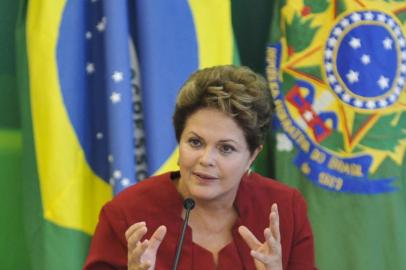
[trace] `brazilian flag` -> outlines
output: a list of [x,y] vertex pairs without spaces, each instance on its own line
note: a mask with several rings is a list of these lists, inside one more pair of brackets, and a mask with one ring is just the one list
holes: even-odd
[[0,212],[7,215],[1,218],[1,252],[0,269],[82,269],[101,206],[124,188],[137,183],[147,176],[176,168],[177,150],[171,119],[177,92],[190,73],[198,69],[220,64],[238,64],[238,54],[233,31],[231,1],[186,1],[142,0],[138,1],[64,0],[22,0],[1,9],[3,15],[18,16],[10,18],[9,50],[1,53],[10,59],[12,77],[0,77],[1,82],[7,81],[18,93],[7,92],[9,99],[1,100],[2,108],[8,113],[2,116],[0,139],[1,176],[2,197],[8,202],[0,205]]
[[406,70],[406,2],[399,1],[340,0],[336,1],[318,0],[288,1],[274,1],[274,11],[267,53],[267,75],[275,104],[275,127],[273,139],[274,146],[270,163],[274,164],[274,173],[276,178],[301,190],[307,201],[315,238],[317,264],[320,269],[336,270],[347,269],[367,270],[394,269],[406,269],[406,156],[406,92],[405,88]]

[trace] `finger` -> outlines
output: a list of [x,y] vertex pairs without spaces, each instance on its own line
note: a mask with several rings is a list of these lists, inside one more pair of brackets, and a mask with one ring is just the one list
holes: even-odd
[[270,221],[270,225],[269,227],[271,231],[272,235],[276,240],[280,242],[280,232],[279,221],[279,217],[278,208],[276,203],[274,203],[271,208],[271,212],[269,217]]
[[248,228],[244,226],[240,226],[238,229],[239,232],[241,236],[250,248],[251,249],[256,249],[262,244]]
[[132,269],[137,270],[147,270],[151,267],[151,263],[149,262],[145,262],[139,265]]
[[266,243],[270,251],[270,254],[275,254],[280,255],[281,253],[281,245],[279,241],[275,238],[273,237],[270,229],[268,228],[267,227],[264,231],[264,235],[266,240]]
[[127,241],[127,245],[129,250],[131,250],[135,249],[137,245],[138,245],[142,238],[147,232],[147,227],[145,226],[141,227],[139,227],[138,230],[134,231],[133,231],[132,235],[130,235]]
[[262,253],[255,250],[251,250],[251,252],[250,253],[253,258],[256,259],[266,265],[268,265],[270,263],[271,259],[269,255],[266,255]]
[[143,222],[139,222],[135,223],[128,228],[125,233],[125,236],[127,240],[128,240],[128,239],[133,233],[135,231],[144,226],[146,226],[146,225],[145,221],[141,221]]
[[141,258],[148,246],[148,240],[144,240],[142,243],[138,243],[136,247],[135,248],[131,250],[129,248],[128,253],[128,262],[132,264],[137,265],[141,263]]
[[149,248],[155,251],[156,252],[164,238],[166,234],[167,230],[168,229],[164,226],[159,226],[155,232],[154,232],[149,241]]

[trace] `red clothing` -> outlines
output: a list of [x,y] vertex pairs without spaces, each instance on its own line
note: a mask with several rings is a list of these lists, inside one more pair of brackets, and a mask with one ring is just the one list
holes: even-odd
[[[84,269],[88,270],[127,269],[127,245],[124,232],[135,222],[145,221],[148,228],[147,239],[161,225],[166,225],[167,233],[158,250],[155,270],[166,270],[171,269],[183,221],[181,217],[183,206],[183,199],[177,191],[171,179],[178,177],[180,173],[167,173],[159,176],[152,177],[125,190],[104,206],[100,214],[100,218],[91,245],[89,253]],[[264,242],[264,229],[269,226],[269,214],[272,203],[277,203],[280,220],[283,270],[306,270],[315,269],[313,238],[310,224],[307,215],[305,201],[298,191],[276,181],[263,177],[258,174],[252,173],[241,181],[234,204],[239,216],[232,230],[233,241],[219,252],[218,269],[226,270],[233,269],[255,270],[254,261],[250,254],[250,249],[238,233],[238,226],[243,225],[249,228],[260,241]],[[192,232],[189,226],[186,231],[181,258],[178,266],[178,270],[208,270],[215,269],[213,258],[210,252],[192,242]]]

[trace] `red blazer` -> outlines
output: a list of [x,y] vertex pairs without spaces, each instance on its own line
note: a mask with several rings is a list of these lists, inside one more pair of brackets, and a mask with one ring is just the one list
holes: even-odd
[[[103,207],[84,268],[88,270],[95,269],[99,270],[110,269],[127,269],[127,245],[124,232],[134,223],[145,220],[148,228],[147,239],[161,225],[166,225],[167,233],[158,251],[155,270],[166,270],[171,269],[178,239],[183,223],[181,216],[183,205],[183,199],[177,191],[171,180],[179,176],[178,171],[153,177],[126,189]],[[252,172],[241,181],[234,204],[239,216],[232,230],[233,243],[219,253],[219,264],[218,269],[238,269],[255,270],[253,259],[250,254],[250,249],[238,233],[238,226],[243,225],[248,227],[260,241],[264,241],[263,233],[265,228],[269,226],[269,214],[272,203],[277,203],[280,219],[283,270],[315,270],[313,235],[307,215],[306,204],[303,198],[298,191],[276,181],[264,177]],[[190,226],[186,231],[181,258],[178,266],[178,270],[204,270],[213,269],[212,255],[192,242],[192,232]]]

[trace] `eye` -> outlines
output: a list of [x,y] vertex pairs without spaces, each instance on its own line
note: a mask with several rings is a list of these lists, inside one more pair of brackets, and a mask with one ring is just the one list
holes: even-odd
[[202,144],[201,140],[197,138],[189,138],[188,140],[188,144],[193,148],[199,148]]
[[229,154],[235,151],[236,150],[235,147],[232,146],[228,144],[223,144],[221,145],[220,145],[219,149],[221,153],[225,154]]

